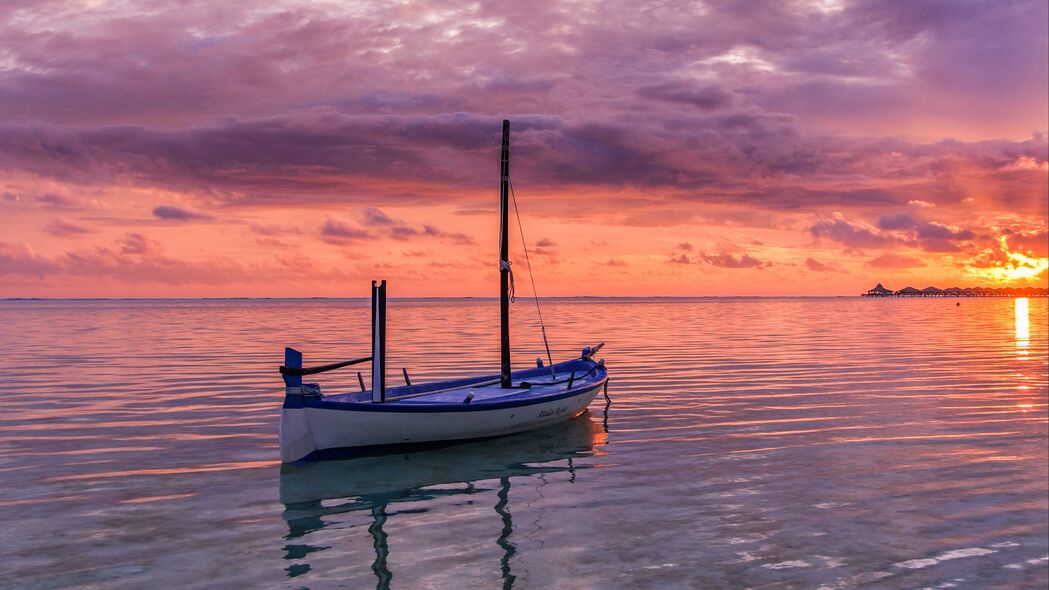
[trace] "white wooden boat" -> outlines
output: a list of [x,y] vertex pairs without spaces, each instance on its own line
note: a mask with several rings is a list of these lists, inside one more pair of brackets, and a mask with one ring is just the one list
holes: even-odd
[[[543,427],[581,415],[600,390],[607,386],[608,375],[603,363],[593,358],[604,344],[583,348],[579,358],[545,366],[538,359],[536,367],[512,372],[510,360],[509,315],[511,276],[508,254],[509,182],[509,121],[503,121],[500,193],[500,285],[501,368],[500,373],[413,385],[404,371],[405,386],[386,387],[385,362],[386,281],[372,283],[372,356],[304,369],[300,352],[287,347],[284,366],[280,368],[287,389],[280,422],[280,447],[282,462],[317,459],[356,452],[367,453],[416,445],[494,437]],[[319,384],[303,384],[302,377],[370,361],[372,365],[371,388],[367,389],[360,374],[361,392],[323,395]]]

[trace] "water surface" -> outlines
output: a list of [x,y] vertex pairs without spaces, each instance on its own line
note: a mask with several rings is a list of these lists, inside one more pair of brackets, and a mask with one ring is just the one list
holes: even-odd
[[[368,303],[355,300],[0,302],[0,376],[5,387],[0,437],[0,585],[22,588],[87,587],[389,587],[648,588],[740,587],[791,588],[1045,587],[1049,581],[1049,454],[1047,308],[1045,299],[883,300],[839,299],[554,300],[543,305],[557,360],[603,339],[611,379],[609,408],[599,397],[580,420],[546,430],[426,452],[280,467],[276,444],[282,384],[276,371],[286,344],[304,350],[308,365],[368,354]],[[390,365],[408,367],[414,382],[491,371],[498,367],[497,303],[490,300],[390,300]],[[529,301],[513,306],[515,365],[524,368],[542,351]],[[328,393],[357,387],[354,371],[318,378]]]

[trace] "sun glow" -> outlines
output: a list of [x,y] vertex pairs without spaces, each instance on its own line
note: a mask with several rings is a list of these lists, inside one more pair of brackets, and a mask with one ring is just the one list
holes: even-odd
[[994,259],[995,265],[983,268],[971,267],[967,270],[973,274],[988,279],[1000,284],[1037,278],[1049,269],[1049,258],[1029,256],[1023,252],[1010,250],[1008,243],[1005,236],[998,237],[999,245],[999,251],[995,252],[989,249],[985,254]]

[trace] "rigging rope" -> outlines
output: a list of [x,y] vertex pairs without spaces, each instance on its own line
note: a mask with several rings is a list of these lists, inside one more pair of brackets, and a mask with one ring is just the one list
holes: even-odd
[[531,267],[520,214],[513,186],[512,180],[507,178],[512,197],[516,216],[522,243],[522,248],[524,252],[530,280],[532,286],[534,299],[536,307],[545,349],[548,357],[552,378],[556,379],[552,358],[540,305],[534,279],[534,275]]

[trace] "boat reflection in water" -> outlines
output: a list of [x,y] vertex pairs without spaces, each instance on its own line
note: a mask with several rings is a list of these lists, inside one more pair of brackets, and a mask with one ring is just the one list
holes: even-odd
[[572,458],[591,455],[608,440],[600,417],[588,412],[573,420],[539,430],[482,441],[455,444],[441,448],[408,453],[309,463],[284,464],[280,469],[280,498],[285,508],[283,517],[288,526],[286,558],[297,562],[286,568],[291,578],[311,570],[307,561],[309,554],[329,549],[305,543],[307,536],[333,523],[330,515],[358,511],[369,511],[373,520],[368,530],[372,538],[375,555],[371,566],[379,588],[387,588],[393,575],[387,564],[389,542],[384,526],[390,516],[390,506],[397,503],[435,500],[443,497],[487,493],[492,487],[476,487],[475,483],[483,480],[498,481],[498,489],[493,506],[492,534],[503,553],[499,565],[504,587],[511,587],[515,579],[510,570],[510,562],[517,550],[511,539],[514,527],[509,507],[512,478],[568,471],[573,482],[578,472]]

